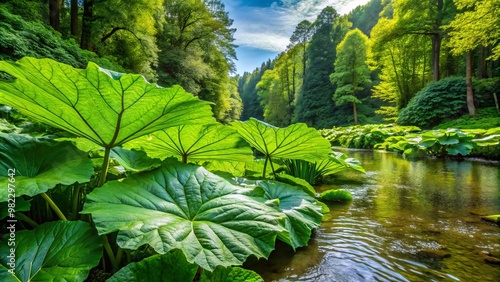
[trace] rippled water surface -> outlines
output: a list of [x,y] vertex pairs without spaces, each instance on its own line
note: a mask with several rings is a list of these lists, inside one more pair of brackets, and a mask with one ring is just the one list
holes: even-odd
[[335,185],[319,187],[319,190],[342,188],[351,191],[354,199],[351,203],[330,205],[331,213],[325,216],[324,221],[307,247],[294,252],[286,246],[280,244],[268,261],[261,261],[252,267],[268,281],[500,281],[500,266],[484,262],[489,257],[500,257],[500,227],[481,221],[479,214],[500,214],[500,167],[498,163],[487,163],[476,161],[424,160],[407,162],[396,155],[386,153],[349,151],[348,155],[359,159],[367,170],[367,174],[347,173],[339,176]]

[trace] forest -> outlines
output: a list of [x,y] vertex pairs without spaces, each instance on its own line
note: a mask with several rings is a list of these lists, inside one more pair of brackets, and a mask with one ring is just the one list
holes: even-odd
[[[238,74],[235,65],[237,58],[233,21],[222,0],[0,0],[0,281],[200,281],[211,282],[267,281],[283,279],[343,279],[416,281],[429,278],[490,279],[499,275],[500,254],[497,225],[500,221],[498,162],[500,155],[500,112],[498,98],[500,83],[500,0],[373,0],[342,16],[331,5],[323,9],[314,21],[299,21],[285,50],[250,73]],[[464,265],[485,270],[480,274],[464,269]],[[348,265],[348,274],[337,267]],[[481,157],[480,163],[467,156]]]
[[[296,122],[304,122],[319,129],[358,124],[369,124],[393,122],[404,125],[415,125],[424,128],[431,128],[446,120],[455,119],[466,113],[475,116],[478,108],[494,107],[498,86],[499,66],[498,31],[494,26],[500,21],[493,11],[498,8],[498,1],[411,1],[377,1],[373,0],[345,15],[339,15],[332,7],[324,9],[314,22],[303,21],[296,26],[287,49],[276,58],[262,64],[260,68],[239,78],[239,92],[244,105],[241,119],[255,117],[276,125],[284,126]],[[437,101],[430,101],[431,93],[424,88],[433,83],[451,91],[443,91]],[[449,110],[446,103],[450,99],[461,105]],[[411,99],[418,96],[428,104],[418,104]],[[426,115],[440,116],[428,124]],[[464,79],[449,80],[460,77]]]

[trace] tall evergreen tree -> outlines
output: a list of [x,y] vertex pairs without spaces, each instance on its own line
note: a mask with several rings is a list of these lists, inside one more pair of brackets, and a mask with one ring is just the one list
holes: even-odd
[[239,81],[238,86],[239,91],[243,104],[243,110],[241,116],[241,120],[247,120],[252,117],[260,120],[264,120],[263,109],[259,102],[258,93],[256,86],[259,82],[264,74],[266,70],[271,69],[273,64],[271,60],[267,60],[269,61],[262,63],[261,67],[256,69],[251,73],[245,72]]
[[335,63],[335,72],[331,74],[330,78],[333,84],[337,84],[337,89],[333,95],[333,99],[336,105],[352,104],[354,120],[356,126],[358,122],[356,104],[361,102],[357,96],[358,93],[371,85],[370,72],[366,63],[368,47],[368,37],[362,33],[359,29],[355,29],[348,32],[343,40],[337,47],[337,57]]
[[319,15],[314,24],[315,28],[315,32],[307,50],[309,59],[306,68],[306,73],[302,88],[297,99],[295,115],[294,121],[300,122],[304,122],[310,126],[318,128],[329,128],[335,124],[334,116],[335,106],[330,94],[335,92],[335,88],[330,82],[329,75],[334,72],[334,64],[336,57],[336,46],[342,39],[350,26],[346,19],[340,18],[336,10],[328,5]]

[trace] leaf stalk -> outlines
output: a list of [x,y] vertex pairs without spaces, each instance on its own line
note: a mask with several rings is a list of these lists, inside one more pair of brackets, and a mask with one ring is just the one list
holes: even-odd
[[61,220],[66,221],[67,221],[67,219],[59,208],[53,201],[46,193],[42,193],[41,196],[45,199],[48,204]]

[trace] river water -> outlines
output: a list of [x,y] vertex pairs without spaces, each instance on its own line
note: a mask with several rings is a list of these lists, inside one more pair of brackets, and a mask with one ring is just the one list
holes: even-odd
[[333,185],[319,187],[318,191],[341,188],[353,193],[353,202],[341,204],[330,204],[331,213],[326,215],[322,224],[307,246],[294,252],[287,246],[279,244],[268,261],[262,260],[252,267],[267,281],[500,281],[500,265],[485,262],[489,258],[500,257],[500,229],[497,225],[480,220],[480,214],[500,214],[500,165],[494,162],[441,160],[435,159],[408,161],[392,153],[349,151],[348,155],[361,161],[366,170],[366,174],[350,172],[339,175]]

